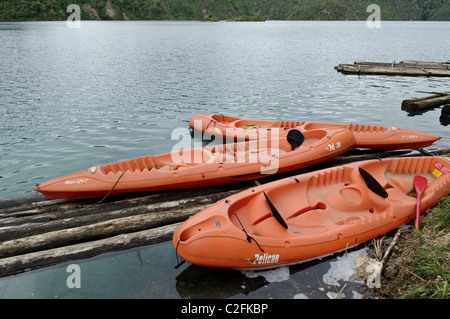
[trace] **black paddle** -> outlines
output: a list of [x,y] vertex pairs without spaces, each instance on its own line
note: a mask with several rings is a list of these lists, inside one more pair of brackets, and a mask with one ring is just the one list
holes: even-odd
[[275,218],[283,227],[287,229],[288,227],[288,226],[281,215],[276,208],[268,196],[265,192],[263,192],[271,210],[273,215]]
[[359,171],[368,188],[375,193],[380,196],[384,198],[388,198],[388,194],[381,184],[368,172],[362,168],[360,167],[359,166]]

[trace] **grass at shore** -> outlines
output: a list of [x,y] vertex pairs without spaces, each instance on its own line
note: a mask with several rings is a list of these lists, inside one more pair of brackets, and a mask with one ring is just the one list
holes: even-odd
[[449,243],[450,237],[450,195],[441,200],[439,203],[422,215],[420,231],[419,232],[412,226],[409,230],[405,231],[397,244],[394,248],[392,256],[388,262],[382,275],[382,279],[381,288],[378,292],[378,298],[401,299],[450,299],[449,287],[450,273],[450,247]]

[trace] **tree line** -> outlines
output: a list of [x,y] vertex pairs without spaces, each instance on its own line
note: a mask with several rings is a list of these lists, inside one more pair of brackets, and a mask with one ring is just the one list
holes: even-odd
[[[256,16],[268,20],[366,20],[369,15],[366,8],[371,4],[376,4],[380,6],[382,20],[423,20],[450,21],[450,0],[307,0],[0,0],[0,21],[66,20],[69,15],[66,10],[70,4],[78,4],[81,9],[81,18],[85,20],[93,19],[110,20],[200,20],[209,16],[224,20],[240,16]],[[106,7],[114,8],[113,13]]]

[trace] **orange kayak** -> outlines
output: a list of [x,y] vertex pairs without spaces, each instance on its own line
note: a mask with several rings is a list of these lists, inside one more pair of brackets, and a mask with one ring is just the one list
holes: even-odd
[[327,255],[359,244],[388,232],[415,218],[416,214],[416,196],[413,179],[416,174],[427,178],[427,188],[423,193],[420,207],[422,212],[434,205],[437,201],[450,193],[450,158],[438,157],[413,157],[411,158],[393,158],[360,162],[316,171],[279,180],[237,193],[212,205],[185,221],[174,233],[173,242],[177,254],[190,263],[205,266],[243,269],[248,268],[265,268],[296,263]]
[[360,124],[344,124],[321,122],[278,121],[273,120],[261,120],[247,119],[217,114],[200,114],[191,118],[189,125],[193,129],[211,135],[215,135],[219,134],[227,139],[243,141],[260,138],[260,135],[269,136],[273,130],[277,130],[284,134],[291,129],[295,128],[303,132],[316,129],[348,129],[354,134],[356,141],[355,147],[360,148],[372,148],[389,150],[396,149],[406,149],[424,147],[429,146],[441,138],[431,134],[392,127],[388,127]]
[[[150,155],[100,166],[96,166],[68,175],[50,180],[35,186],[35,190],[50,198],[83,198],[96,197],[119,193],[162,190],[209,186],[230,183],[253,179],[269,174],[282,173],[307,167],[330,159],[343,153],[353,147],[355,141],[352,133],[346,129],[328,130],[319,129],[308,131],[303,134],[296,130],[291,130],[292,134],[277,139],[259,140],[210,146],[203,148],[196,148],[151,156]],[[288,141],[289,136],[294,137]]]

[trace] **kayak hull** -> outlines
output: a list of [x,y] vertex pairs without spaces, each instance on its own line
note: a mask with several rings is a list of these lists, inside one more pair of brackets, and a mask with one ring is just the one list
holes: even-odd
[[268,137],[275,131],[281,135],[294,128],[303,132],[316,129],[349,129],[354,135],[356,140],[355,147],[360,148],[370,148],[390,150],[395,149],[409,149],[429,146],[441,138],[431,134],[392,127],[388,127],[360,124],[347,124],[320,122],[284,121],[248,119],[216,114],[199,114],[191,118],[189,125],[193,129],[209,135],[220,135],[227,139],[240,141],[260,138],[260,136]]
[[[177,252],[185,261],[202,266],[244,269],[259,268],[268,268],[297,263],[327,255],[356,245],[386,233],[415,218],[416,210],[416,196],[413,183],[414,175],[426,176],[429,184],[422,196],[421,213],[431,207],[440,199],[448,195],[450,188],[450,162],[448,158],[440,157],[417,157],[415,158],[392,158],[359,162],[286,178],[259,186],[233,195],[214,204],[185,221],[174,233],[173,244]],[[362,177],[360,167],[367,172],[385,189],[387,197],[370,189],[372,181]],[[277,218],[278,213],[287,226],[287,229]]]
[[262,177],[267,175],[284,173],[314,165],[330,159],[343,153],[352,148],[355,141],[351,132],[344,129],[330,131],[320,129],[304,133],[304,143],[294,149],[285,137],[280,138],[224,144],[178,151],[157,155],[150,155],[100,166],[95,166],[78,172],[53,179],[37,185],[34,189],[49,198],[85,198],[105,196],[109,194],[177,189],[209,186],[232,183]]

